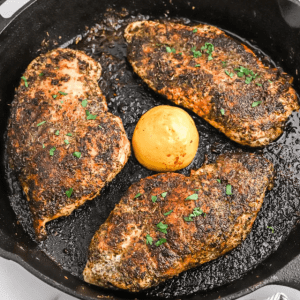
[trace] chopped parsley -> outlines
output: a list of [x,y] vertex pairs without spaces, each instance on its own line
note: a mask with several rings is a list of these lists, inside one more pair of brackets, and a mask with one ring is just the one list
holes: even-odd
[[71,188],[65,192],[68,198],[70,198],[73,192],[73,188]]
[[83,108],[84,106],[84,109],[87,105],[87,99],[84,99],[81,104]]
[[55,135],[57,135],[58,136],[60,132],[59,130],[56,130]]
[[153,241],[153,239],[148,233],[146,236],[146,244],[152,245]]
[[223,68],[226,67],[227,63],[227,61],[222,61],[222,66]]
[[227,70],[224,71],[226,75],[227,75],[231,78],[233,78],[234,74],[234,73],[231,72],[231,73]]
[[87,109],[86,112],[87,120],[95,120],[97,116],[98,115],[95,115],[91,114]]
[[202,56],[202,53],[200,51],[196,51],[196,46],[195,46],[191,48],[191,52],[193,53],[194,58],[197,58]]
[[225,115],[225,111],[222,107],[220,110],[220,111],[222,115]]
[[169,53],[176,53],[176,50],[173,48],[169,48],[171,47],[166,46],[166,51]]
[[44,73],[40,73],[39,76],[44,76]]
[[69,94],[61,91],[59,91],[60,94],[66,96],[64,95],[68,95]]
[[152,196],[151,199],[154,204],[157,200],[157,196]]
[[196,33],[197,32],[197,28],[195,28],[194,30],[193,28],[193,33]]
[[262,101],[256,101],[254,102],[253,102],[251,106],[254,107],[255,107],[261,104]]
[[162,238],[154,244],[157,246],[159,246],[163,244],[164,242],[165,244],[167,240],[164,238]]
[[232,186],[229,184],[227,184],[226,187],[226,194],[228,195],[232,195]]
[[61,101],[60,100],[61,104],[65,103],[62,101]]
[[68,140],[64,140],[64,142],[67,146],[69,143],[69,141]]
[[46,145],[42,144],[43,149],[46,147],[44,146]]
[[233,69],[237,72],[237,76],[241,78],[244,76],[246,77],[245,82],[247,84],[249,84],[254,80],[259,77],[261,77],[257,75],[259,74],[253,74],[255,73],[251,70],[247,68],[241,66],[238,68]]
[[201,50],[206,52],[208,55],[208,61],[212,60],[212,58],[213,60],[212,53],[214,50],[214,45],[210,43],[205,43],[205,45],[201,47]]
[[66,135],[71,137],[72,135],[72,133],[67,133]]
[[180,52],[179,55],[182,55],[182,52]]
[[167,194],[167,192],[165,192],[160,195],[164,198],[165,198]]
[[193,190],[195,191],[199,191],[201,189],[198,188],[196,189]]
[[274,233],[274,228],[270,226],[267,226],[267,228],[272,230],[272,233]]
[[26,77],[22,76],[21,79],[23,79],[25,87],[29,88],[28,87],[28,83]]
[[165,213],[164,212],[164,216],[167,216],[173,212],[173,210],[171,210]]
[[55,94],[51,96],[55,99],[57,98],[57,95]]
[[38,127],[46,123],[46,121],[43,121],[39,123],[38,122],[37,127]]
[[168,226],[167,224],[164,224],[161,222],[156,225],[156,226],[158,230],[159,231],[165,234],[167,234],[167,230]]
[[261,87],[262,85],[263,84],[257,83],[256,84],[256,85]]
[[270,80],[268,80],[269,83],[274,83]]
[[197,200],[198,198],[198,194],[193,194],[189,196],[184,200]]
[[134,198],[137,198],[141,196],[143,194],[139,193],[137,194],[136,194]]
[[81,152],[74,152],[73,155],[74,156],[78,158],[82,157],[81,156]]
[[188,222],[192,222],[195,219],[192,219],[198,216],[203,214],[203,212],[200,208],[196,207],[195,207],[192,214],[191,213],[188,217],[184,217],[184,220]]
[[221,183],[221,180],[220,179],[216,179],[218,183]]
[[200,67],[200,64],[196,64],[195,67]]
[[49,152],[51,157],[52,155],[53,157],[54,153],[55,149],[56,151],[56,147],[52,147]]
[[103,129],[104,128],[100,125],[99,124],[99,128]]

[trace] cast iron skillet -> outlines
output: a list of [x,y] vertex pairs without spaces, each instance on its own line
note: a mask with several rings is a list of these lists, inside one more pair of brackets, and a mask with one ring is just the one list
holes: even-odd
[[[8,201],[9,187],[5,180],[4,151],[4,139],[9,113],[9,104],[13,98],[14,89],[18,84],[20,76],[31,60],[35,57],[41,41],[46,37],[46,31],[51,36],[56,37],[61,36],[62,43],[67,41],[84,31],[85,26],[93,26],[101,17],[108,6],[119,10],[123,7],[136,14],[150,15],[159,17],[167,13],[172,17],[185,17],[210,23],[235,33],[257,45],[287,72],[294,76],[294,87],[300,91],[300,7],[295,0],[251,0],[201,0],[182,1],[178,0],[160,1],[128,0],[107,0],[37,1],[33,0],[29,2],[9,19],[0,18],[0,135],[1,141],[0,180],[0,256],[16,261],[36,276],[53,286],[80,299],[94,299],[105,298],[124,299],[130,296],[108,291],[104,291],[85,283],[61,268],[40,250],[17,222],[15,215]],[[261,264],[242,278],[228,285],[220,287],[206,293],[192,295],[187,299],[233,299],[246,294],[261,286],[272,283],[282,284],[296,288],[300,290],[299,269],[300,242],[299,238],[300,226],[295,226],[290,235],[277,251]],[[183,299],[188,297],[179,297]]]

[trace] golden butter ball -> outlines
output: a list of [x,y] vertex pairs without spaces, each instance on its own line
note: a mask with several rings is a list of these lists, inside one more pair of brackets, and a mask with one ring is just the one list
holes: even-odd
[[199,140],[199,135],[193,119],[182,109],[172,106],[162,105],[153,108],[144,114],[138,122],[134,131],[132,140],[132,144],[135,156],[140,163],[148,169],[160,172],[175,171],[184,168],[190,164],[197,152]]

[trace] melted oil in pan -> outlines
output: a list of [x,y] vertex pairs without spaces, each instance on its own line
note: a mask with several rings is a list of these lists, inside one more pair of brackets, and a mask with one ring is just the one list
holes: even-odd
[[[273,190],[266,195],[263,206],[255,222],[251,233],[241,245],[229,253],[213,261],[183,273],[176,277],[145,292],[147,296],[177,297],[200,291],[206,291],[215,287],[234,281],[253,268],[274,252],[288,235],[299,216],[300,164],[300,138],[299,113],[293,113],[287,124],[285,132],[278,140],[261,150],[250,150],[262,154],[274,163],[276,171],[275,186]],[[99,84],[107,100],[109,111],[121,118],[130,141],[137,122],[142,115],[152,107],[163,104],[174,105],[149,89],[133,71],[126,59],[127,46],[123,37],[124,29],[131,21],[150,19],[146,16],[127,16],[125,11],[121,13],[108,12],[103,20],[93,28],[87,31],[81,40],[75,39],[68,47],[75,49],[82,50],[101,63],[103,70]],[[68,216],[50,222],[47,226],[48,236],[47,240],[39,244],[40,248],[64,269],[81,278],[87,258],[88,247],[92,237],[101,224],[105,221],[111,211],[131,184],[154,173],[141,166],[132,154],[127,164],[118,176],[101,191],[101,195],[81,207]],[[248,151],[230,140],[196,115],[188,111],[194,120],[200,135],[200,141],[198,151],[194,160],[188,167],[179,172],[185,175],[189,175],[191,169],[196,169],[202,166],[205,155],[209,161],[214,160],[219,154],[227,152]],[[12,185],[11,205],[26,231],[33,237],[30,214],[26,202],[16,178],[10,173]],[[257,49],[253,48],[257,55],[272,65],[272,61]],[[189,19],[178,19],[174,21],[193,25]],[[274,233],[270,230],[268,226],[274,227]]]

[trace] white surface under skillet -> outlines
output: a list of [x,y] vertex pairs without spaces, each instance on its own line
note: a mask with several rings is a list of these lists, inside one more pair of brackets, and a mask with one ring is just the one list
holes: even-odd
[[[0,258],[0,299],[3,300],[75,300],[77,299],[62,292],[50,286],[34,276],[15,262]],[[300,292],[291,288],[275,285],[269,285],[271,286],[264,287],[258,290],[253,293],[239,299],[237,300],[264,300],[279,292],[285,293],[289,300],[300,300]]]

